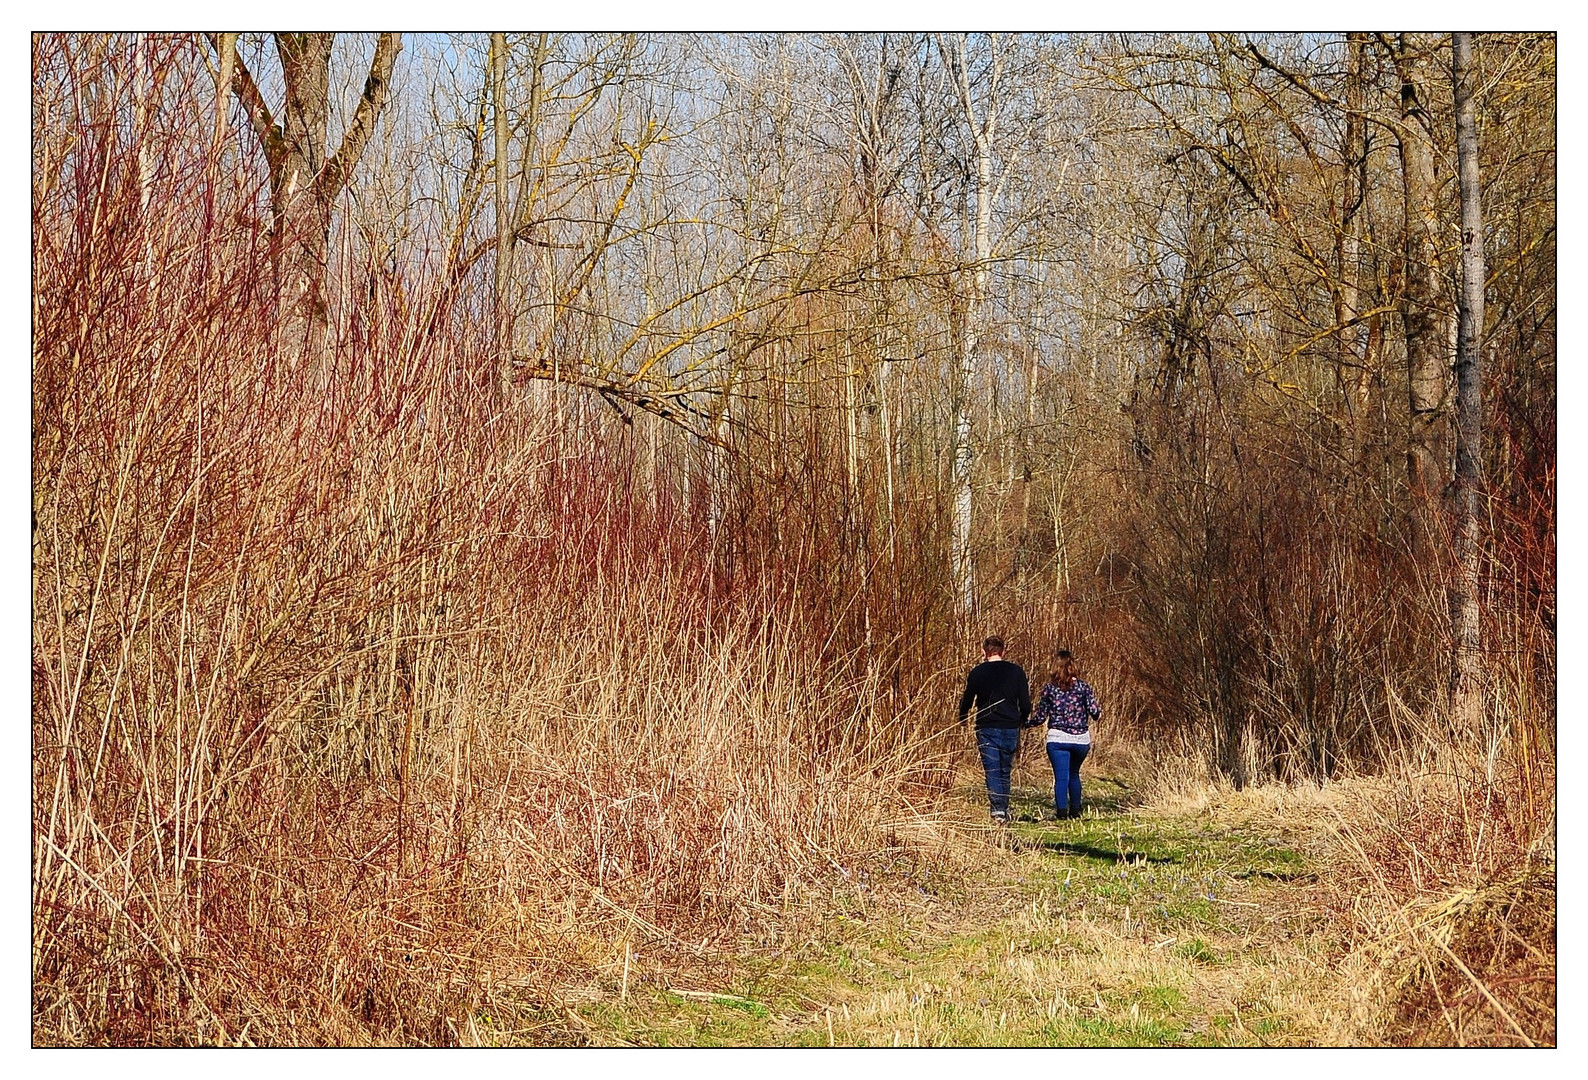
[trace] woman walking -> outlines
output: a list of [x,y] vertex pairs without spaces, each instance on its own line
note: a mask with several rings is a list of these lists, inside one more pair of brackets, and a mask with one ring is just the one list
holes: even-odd
[[1035,724],[1046,726],[1046,747],[1055,778],[1055,813],[1058,820],[1080,816],[1082,805],[1080,768],[1092,744],[1090,722],[1099,718],[1100,710],[1091,687],[1072,673],[1073,661],[1069,650],[1060,650],[1048,683],[1043,688],[1035,712]]

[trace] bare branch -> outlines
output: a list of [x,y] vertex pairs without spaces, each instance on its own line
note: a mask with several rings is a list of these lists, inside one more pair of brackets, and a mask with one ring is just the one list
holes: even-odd
[[267,162],[274,168],[284,153],[282,128],[276,122],[247,66],[235,49],[235,34],[206,33],[206,38],[223,58],[226,54],[224,38],[231,38],[231,53],[233,58],[232,87],[245,109],[264,150]]
[[360,159],[373,133],[376,122],[388,96],[392,72],[397,54],[402,47],[400,34],[387,32],[380,35],[367,79],[353,119],[344,135],[340,146],[328,160],[317,182],[328,193],[339,192],[346,184],[348,174]]

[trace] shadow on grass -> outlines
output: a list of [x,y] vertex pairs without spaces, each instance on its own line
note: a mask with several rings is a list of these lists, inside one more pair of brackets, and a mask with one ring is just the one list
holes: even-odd
[[1084,858],[1101,862],[1113,863],[1128,860],[1156,865],[1177,864],[1183,861],[1179,856],[1150,855],[1134,850],[1122,854],[1119,849],[1082,842],[1056,840],[1045,838],[1021,838],[1018,842],[1020,848],[1026,850],[1044,850],[1054,854]]
[[1318,880],[1318,876],[1315,872],[1304,870],[1285,870],[1250,869],[1234,872],[1231,876],[1238,879],[1247,879],[1253,877],[1282,882],[1312,882]]

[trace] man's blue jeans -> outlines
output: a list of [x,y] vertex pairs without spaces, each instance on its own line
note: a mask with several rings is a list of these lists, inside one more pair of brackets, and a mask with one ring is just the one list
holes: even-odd
[[978,728],[976,734],[978,747],[985,773],[991,812],[1008,814],[1011,770],[1015,754],[1019,747],[1021,732],[1019,728]]
[[1055,779],[1055,806],[1057,814],[1064,815],[1080,812],[1082,804],[1082,792],[1080,776],[1081,765],[1089,750],[1089,745],[1048,742],[1046,746]]

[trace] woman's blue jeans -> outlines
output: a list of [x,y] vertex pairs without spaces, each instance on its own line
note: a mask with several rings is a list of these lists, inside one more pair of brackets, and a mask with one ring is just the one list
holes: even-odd
[[1055,778],[1055,806],[1057,814],[1079,813],[1082,803],[1082,789],[1079,769],[1089,750],[1089,746],[1054,742],[1047,742],[1046,747]]
[[984,769],[990,805],[993,813],[1007,813],[1009,808],[1011,767],[1020,743],[1021,730],[1016,728],[977,728],[976,733],[978,748]]

